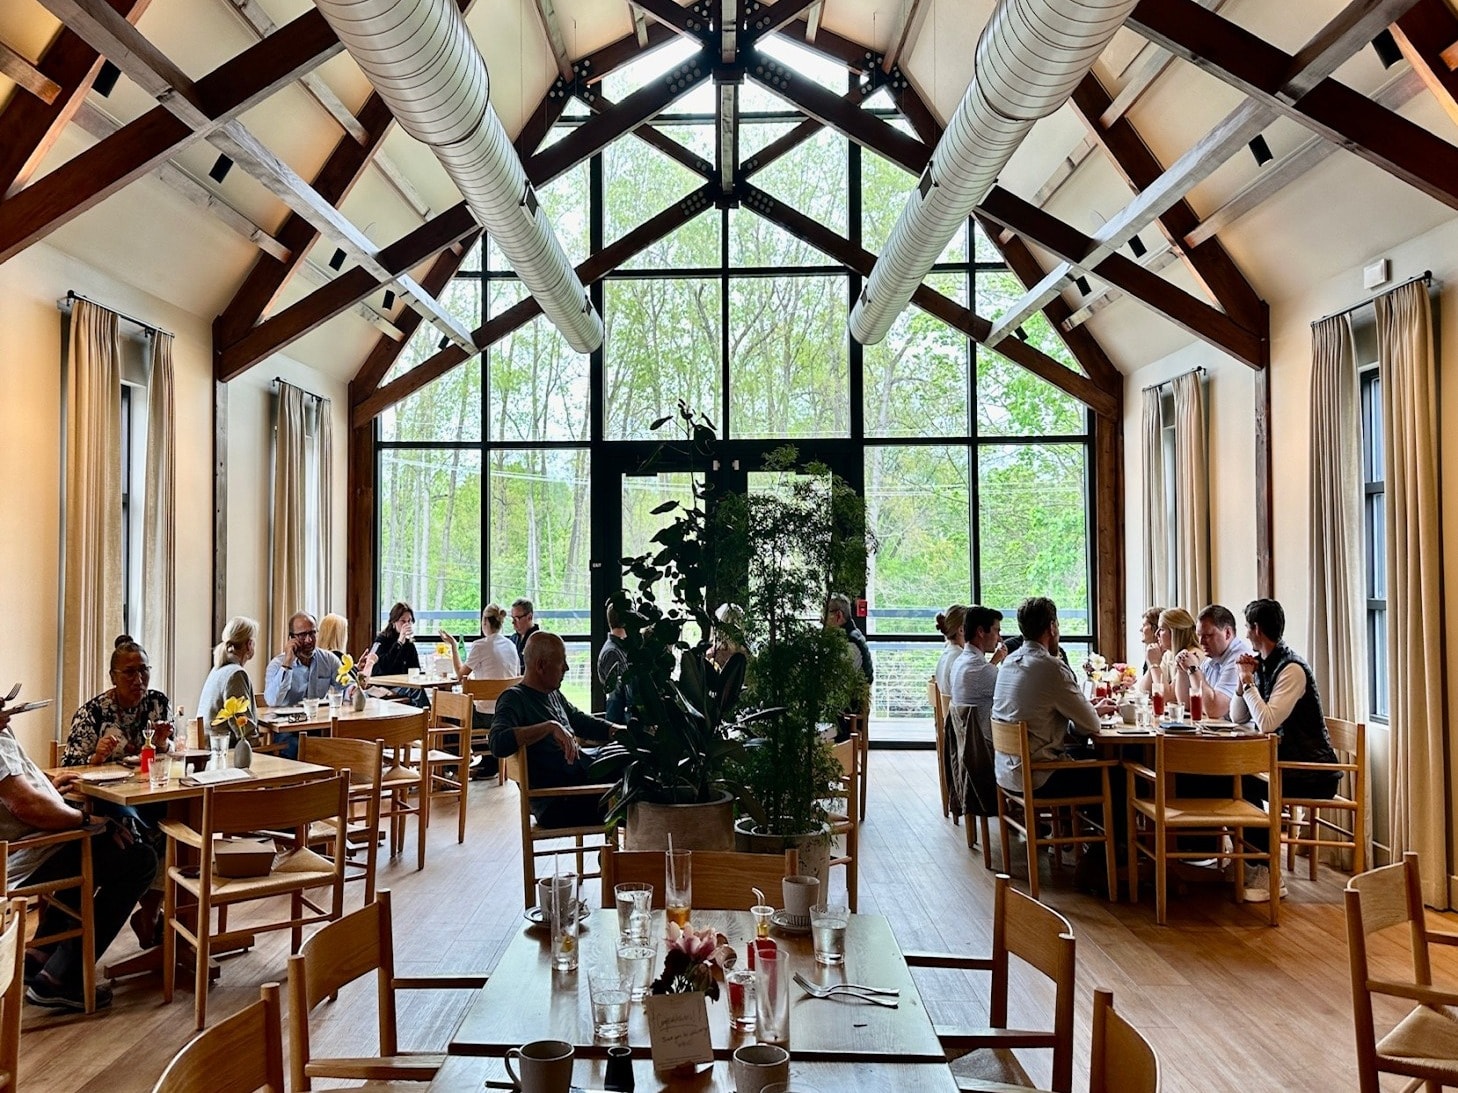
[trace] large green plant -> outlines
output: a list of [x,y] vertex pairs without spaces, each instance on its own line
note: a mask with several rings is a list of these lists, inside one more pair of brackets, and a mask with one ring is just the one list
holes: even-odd
[[[691,702],[678,682],[680,662],[700,667],[703,652],[687,639],[692,632],[707,636],[714,624],[706,605],[707,590],[715,586],[715,554],[708,540],[708,489],[699,475],[692,475],[692,502],[686,505],[672,499],[657,506],[652,513],[673,516],[650,540],[655,550],[622,560],[625,587],[610,599],[625,629],[626,666],[620,676],[628,697],[627,724],[602,751],[593,772],[617,783],[608,822],[620,822],[634,802],[704,803],[727,792],[739,800],[747,796],[738,778],[745,749],[725,717],[734,696],[709,687],[706,701]],[[712,423],[680,402],[677,415],[661,418],[652,425],[657,431],[676,419],[684,434],[683,444],[696,466],[708,465],[716,438]]]

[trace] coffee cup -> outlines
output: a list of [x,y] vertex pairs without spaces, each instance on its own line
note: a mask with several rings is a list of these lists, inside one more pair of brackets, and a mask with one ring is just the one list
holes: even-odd
[[569,875],[540,877],[537,882],[538,900],[537,905],[541,910],[544,922],[549,922],[553,903],[553,891],[554,887],[563,893],[565,899],[573,887],[573,878]]
[[782,893],[785,917],[791,924],[808,926],[810,907],[819,901],[819,877],[804,875],[792,875],[782,878]]
[[[506,1069],[516,1087],[524,1093],[568,1093],[571,1086],[574,1057],[574,1050],[571,1044],[558,1040],[539,1040],[509,1049],[504,1061]],[[520,1064],[520,1074],[513,1068],[512,1063],[514,1059]]]
[[733,1052],[731,1068],[735,1093],[760,1093],[767,1087],[775,1083],[788,1082],[790,1055],[786,1049],[775,1044],[757,1043],[740,1046]]

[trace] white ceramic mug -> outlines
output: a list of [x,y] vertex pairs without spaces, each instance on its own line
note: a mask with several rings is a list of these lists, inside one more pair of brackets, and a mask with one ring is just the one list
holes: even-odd
[[[540,1040],[509,1049],[504,1062],[511,1079],[523,1093],[568,1093],[571,1085],[574,1057],[574,1050],[571,1044],[558,1040]],[[520,1075],[511,1067],[514,1058],[520,1065]]]
[[789,1076],[790,1053],[784,1048],[774,1044],[759,1043],[741,1046],[732,1053],[732,1073],[735,1093],[761,1093],[767,1086],[779,1082],[788,1082]]
[[794,923],[809,926],[809,915],[810,907],[819,901],[819,877],[805,875],[792,875],[782,879],[782,893],[785,914]]
[[569,894],[573,886],[573,876],[565,875],[540,877],[537,882],[538,900],[537,905],[541,910],[544,923],[549,923],[553,898],[553,889],[554,885],[564,893],[564,897]]

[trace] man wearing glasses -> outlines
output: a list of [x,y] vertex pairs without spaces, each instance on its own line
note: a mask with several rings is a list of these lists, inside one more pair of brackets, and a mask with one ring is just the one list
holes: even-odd
[[[271,660],[266,668],[264,698],[269,707],[297,706],[304,698],[325,698],[335,681],[340,662],[331,652],[317,648],[317,625],[313,615],[298,611],[289,620],[289,634],[282,652]],[[274,739],[283,744],[282,756],[292,759],[297,757],[297,733],[274,733]]]
[[524,673],[526,664],[525,657],[525,644],[532,634],[539,632],[540,628],[534,622],[534,606],[531,600],[524,598],[517,598],[510,606],[510,614],[514,632],[510,637],[517,650],[519,661],[519,672]]

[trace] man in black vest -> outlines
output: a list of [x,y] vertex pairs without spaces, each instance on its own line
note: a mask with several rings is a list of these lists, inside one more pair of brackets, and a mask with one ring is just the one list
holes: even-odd
[[[1334,763],[1338,761],[1327,732],[1316,682],[1310,667],[1283,642],[1285,615],[1279,602],[1269,599],[1256,599],[1246,606],[1247,637],[1255,653],[1242,655],[1239,660],[1239,682],[1230,706],[1230,719],[1238,723],[1254,722],[1262,732],[1279,735],[1278,760],[1311,763]],[[1335,796],[1342,772],[1295,771],[1282,774],[1282,795],[1323,800]],[[1246,870],[1246,900],[1258,902],[1269,898],[1269,884],[1264,865]],[[1258,805],[1266,801],[1266,783],[1253,776],[1245,776],[1244,797]],[[1247,829],[1246,839],[1262,850],[1269,848],[1266,831]]]

